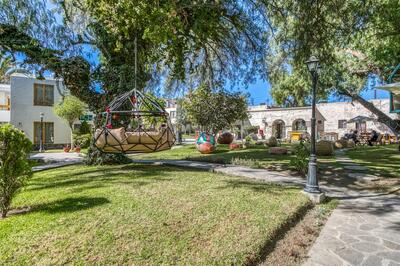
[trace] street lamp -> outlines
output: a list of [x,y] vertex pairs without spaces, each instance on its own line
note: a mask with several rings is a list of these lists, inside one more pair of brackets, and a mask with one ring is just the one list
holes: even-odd
[[311,130],[311,148],[309,164],[307,178],[307,182],[304,191],[308,193],[315,194],[322,194],[318,184],[317,173],[317,168],[316,145],[316,91],[317,87],[318,75],[320,70],[319,61],[315,56],[311,56],[307,62],[306,61],[307,66],[312,78],[312,107]]
[[40,113],[40,126],[39,143],[39,152],[44,152],[43,143],[43,123],[44,113]]

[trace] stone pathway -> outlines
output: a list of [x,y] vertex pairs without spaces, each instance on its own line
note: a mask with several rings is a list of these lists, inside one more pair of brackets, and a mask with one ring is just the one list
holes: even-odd
[[[341,200],[340,205],[333,212],[310,251],[308,260],[305,265],[329,266],[340,265],[363,265],[367,266],[392,265],[400,265],[400,199],[397,195],[373,193],[369,191],[356,191],[342,188],[338,196]],[[344,151],[339,151],[336,155],[337,161],[343,165],[349,172],[345,178],[353,178],[364,181],[379,179],[379,177],[365,173],[368,169],[353,162],[349,157],[345,156]]]
[[184,160],[133,160],[133,162],[140,163],[162,165],[166,165],[198,169],[227,174],[231,175],[244,177],[276,183],[283,184],[281,185],[299,186],[303,187],[305,184],[305,179],[297,176],[290,175],[290,173],[286,171],[279,172],[275,171],[269,171],[262,169],[255,169],[241,166],[231,165],[224,165],[205,162],[200,162]]
[[[391,266],[400,265],[400,198],[395,195],[376,193],[370,191],[354,190],[344,187],[334,186],[326,184],[321,186],[328,196],[339,198],[341,202],[337,209],[333,212],[309,253],[309,258],[305,265],[327,266],[342,265],[369,265],[373,266],[386,265]],[[277,172],[231,165],[222,166],[218,164],[202,162],[194,162],[183,160],[133,160],[138,163],[158,164],[201,169],[216,172],[251,178],[287,185],[304,186],[305,180],[296,176],[292,176],[287,172]],[[349,170],[348,175],[343,177],[361,180],[371,180],[379,177],[365,173],[368,169],[355,163],[345,155],[344,150],[337,153],[337,161],[344,165],[344,168]]]
[[51,169],[80,163],[83,161],[83,155],[78,153],[35,153],[30,155],[30,159],[43,161],[47,164],[31,167],[34,172]]

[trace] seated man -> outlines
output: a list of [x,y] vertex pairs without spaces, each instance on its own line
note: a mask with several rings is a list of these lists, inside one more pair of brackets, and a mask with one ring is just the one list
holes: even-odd
[[359,140],[358,137],[358,132],[359,131],[355,130],[350,134],[350,139],[353,140],[356,145],[361,142]]
[[376,142],[378,140],[379,134],[374,130],[372,130],[371,136],[369,140],[368,139],[368,144],[369,146],[373,146],[373,142]]

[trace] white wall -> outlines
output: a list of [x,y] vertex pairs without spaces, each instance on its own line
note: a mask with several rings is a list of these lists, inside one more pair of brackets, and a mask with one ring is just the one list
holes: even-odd
[[[54,114],[53,106],[33,106],[34,96],[34,83],[54,85],[54,102],[56,103],[61,101],[61,96],[57,89],[56,82],[55,80],[39,80],[19,74],[15,74],[11,76],[11,112],[10,123],[24,131],[28,138],[33,142],[33,134],[34,136],[33,126],[34,122],[40,122],[40,113],[44,113],[44,122],[54,122],[54,144],[65,144],[70,142],[70,129],[66,123]],[[60,81],[59,84],[60,89],[64,90],[64,89]]]
[[[0,105],[5,105],[8,103],[8,99],[10,96],[10,85],[8,84],[0,84]],[[8,110],[0,110],[0,123],[9,123],[10,121],[10,111]]]

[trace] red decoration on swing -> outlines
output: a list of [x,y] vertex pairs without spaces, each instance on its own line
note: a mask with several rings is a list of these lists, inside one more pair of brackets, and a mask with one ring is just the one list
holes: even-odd
[[106,126],[107,129],[112,129],[113,128],[111,123],[108,123]]
[[135,104],[137,100],[135,96],[132,96],[131,99],[132,103]]
[[106,107],[105,111],[108,113],[110,113],[110,107]]

